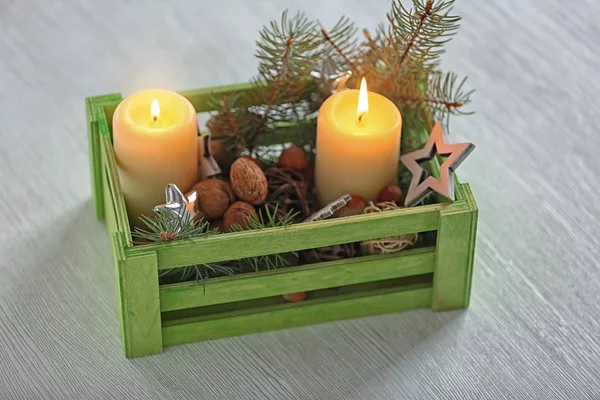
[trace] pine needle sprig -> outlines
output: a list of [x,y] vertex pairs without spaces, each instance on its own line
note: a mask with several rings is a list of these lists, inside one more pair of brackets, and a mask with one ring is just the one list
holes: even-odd
[[176,240],[182,240],[210,236],[218,233],[217,229],[211,229],[209,222],[202,220],[198,222],[194,222],[191,217],[187,214],[180,218],[173,213],[160,210],[154,210],[154,218],[143,215],[140,218],[146,228],[135,227],[132,233],[132,237],[152,242],[168,242]]
[[211,278],[227,276],[234,276],[238,270],[234,267],[219,263],[209,263],[207,264],[201,264],[185,267],[159,271],[159,279],[162,284],[184,282],[201,282],[205,288],[205,281]]
[[[264,207],[257,213],[248,218],[248,228],[244,229],[241,225],[235,224],[230,227],[231,232],[238,232],[245,231],[249,229],[262,229],[276,227],[286,227],[292,224],[298,213],[293,211],[287,213],[281,217],[277,217],[277,206],[272,212],[268,207]],[[246,258],[239,260],[241,269],[250,269],[256,272],[263,270],[270,270],[285,267],[291,265],[285,253],[280,253]],[[298,255],[294,252],[292,252],[293,257]]]
[[408,11],[400,1],[393,1],[391,10],[387,15],[391,28],[391,41],[396,47],[396,52],[400,55],[391,69],[392,74],[389,79],[393,80],[397,75],[397,71],[408,61],[419,64],[423,68],[432,68],[438,65],[440,56],[444,51],[443,47],[452,37],[458,29],[461,18],[450,14],[454,0],[436,2],[432,0],[413,0],[413,9]]
[[358,28],[348,17],[342,17],[328,32],[319,22],[321,35],[328,46],[325,47],[320,57],[326,57],[330,56],[334,58],[335,62],[339,65],[345,66],[351,69],[355,73],[359,73],[359,65],[351,58],[354,58],[358,49],[358,41],[356,35]]

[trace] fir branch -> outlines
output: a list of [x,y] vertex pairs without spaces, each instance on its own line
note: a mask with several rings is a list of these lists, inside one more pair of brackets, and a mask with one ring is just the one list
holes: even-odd
[[443,47],[451,38],[459,27],[460,17],[448,15],[455,0],[441,1],[436,4],[434,0],[413,0],[413,10],[407,10],[400,0],[395,0],[392,4],[392,10],[386,15],[391,26],[391,33],[389,39],[394,46],[398,57],[390,70],[390,74],[385,83],[389,85],[395,81],[402,69],[409,60],[418,63],[422,72],[435,67],[439,61],[439,56],[444,52]]
[[[355,53],[357,49],[356,40],[355,36],[358,29],[355,24],[345,17],[342,17],[329,32],[325,28],[321,26],[320,33],[325,41],[345,62],[350,69],[356,72],[359,70],[357,64],[352,60],[350,55]],[[321,57],[327,57],[328,53],[327,49]]]
[[224,121],[230,129],[228,130],[228,134],[235,137],[236,140],[241,141],[241,133],[239,125],[234,117],[232,110],[229,104],[226,96],[222,96],[221,104],[223,105],[222,111],[224,116]]
[[159,271],[159,279],[162,284],[185,282],[193,281],[194,283],[202,282],[204,287],[205,280],[212,278],[226,276],[232,276],[236,274],[237,270],[236,268],[220,263],[210,263],[206,264],[201,264],[180,268],[176,268]]
[[211,229],[209,223],[203,220],[196,222],[187,214],[180,218],[173,213],[160,210],[154,210],[154,218],[143,215],[140,218],[146,228],[135,227],[132,237],[152,242],[167,242],[175,240],[184,240],[193,238],[204,237],[216,234],[217,230]]
[[272,91],[271,97],[267,105],[266,110],[263,115],[262,119],[266,121],[272,108],[279,93],[282,77],[286,75],[289,58],[290,49],[293,42],[293,37],[294,33],[291,31],[290,35],[286,41],[286,47],[283,55],[281,61],[281,66],[279,71],[276,76]]
[[[402,54],[399,58],[396,64],[392,69],[392,79],[397,69],[401,67],[406,58],[415,45],[415,43],[420,34],[426,19],[431,15],[431,11],[433,4],[433,0],[427,0],[427,1],[423,8],[423,12],[417,17],[418,20],[416,28],[409,36],[408,41],[404,46],[406,46]],[[407,12],[401,2],[394,2],[392,5],[392,14],[398,19],[405,19]],[[400,27],[394,25],[395,20],[388,16],[395,32],[399,32]],[[415,6],[417,6],[418,2],[414,2]]]
[[[298,213],[293,211],[288,212],[281,218],[277,217],[277,207],[271,212],[268,207],[263,207],[258,213],[253,215],[248,218],[248,228],[246,229],[237,224],[231,225],[230,232],[240,232],[249,229],[262,229],[276,227],[286,227],[292,224]],[[257,272],[264,269],[269,270],[288,266],[290,264],[284,253],[278,253],[241,259],[239,262],[242,268],[247,267]],[[290,253],[295,256],[298,255],[294,252]]]

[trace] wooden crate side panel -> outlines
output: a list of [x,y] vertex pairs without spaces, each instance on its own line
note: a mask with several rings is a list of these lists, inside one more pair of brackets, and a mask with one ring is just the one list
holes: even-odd
[[477,214],[470,210],[457,211],[448,209],[440,211],[440,224],[438,232],[436,251],[436,261],[433,284],[433,295],[432,306],[434,310],[447,310],[466,307],[468,304],[472,275],[473,255],[475,242],[474,221]]
[[312,248],[410,233],[437,230],[440,210],[447,208],[458,210],[467,207],[466,203],[457,202],[452,204],[438,204],[381,213],[348,217],[317,222],[297,224],[283,228],[272,228],[235,233],[231,233],[177,242],[152,244],[126,249],[127,256],[134,255],[147,249],[158,252],[159,270],[196,264],[223,261],[283,252],[295,251]]
[[150,252],[142,255],[117,260],[119,298],[121,321],[123,332],[123,341],[126,357],[134,357],[148,355],[162,352],[162,339],[157,262],[155,253]]
[[372,294],[342,296],[331,299],[320,299],[310,300],[300,303],[269,306],[261,309],[234,313],[204,320],[182,324],[170,323],[163,327],[163,342],[165,346],[219,338],[288,328],[339,320],[427,307],[431,305],[432,290],[430,286],[422,284],[407,288],[382,290]]
[[161,286],[160,290],[161,302],[161,311],[168,311],[275,296],[288,293],[323,289],[430,273],[434,271],[435,247],[422,249],[410,250],[397,254],[370,256],[314,264],[277,270],[259,274],[253,274],[209,280],[205,283],[184,283]]

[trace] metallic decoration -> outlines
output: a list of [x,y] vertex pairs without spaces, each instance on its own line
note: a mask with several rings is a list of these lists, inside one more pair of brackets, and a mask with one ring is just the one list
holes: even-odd
[[330,95],[345,89],[346,82],[352,75],[352,71],[340,71],[332,57],[328,56],[323,62],[322,66],[318,69],[314,69],[311,73],[312,77],[323,82],[327,94]]
[[[454,202],[454,183],[453,174],[456,169],[474,149],[475,145],[468,143],[449,144],[445,142],[443,128],[441,122],[436,122],[426,144],[423,148],[401,156],[400,160],[412,174],[412,178],[406,195],[405,202],[406,207],[413,206],[417,204],[433,191],[434,191]],[[440,176],[439,180],[432,176],[428,175],[421,165],[421,163],[431,160],[436,156],[436,153],[446,158],[440,166]]]
[[338,210],[345,206],[352,198],[350,194],[346,194],[341,197],[330,203],[306,219],[302,222],[310,222],[322,220],[326,219],[330,217]]
[[202,135],[198,128],[198,149],[199,153],[198,162],[198,179],[203,180],[209,177],[220,174],[221,170],[218,164],[211,153],[211,139],[209,134]]
[[165,189],[166,204],[161,205],[154,207],[154,212],[162,212],[171,213],[173,217],[178,223],[177,227],[174,232],[178,232],[181,228],[181,221],[187,220],[192,221],[196,214],[195,208],[194,206],[197,195],[197,191],[192,191],[184,196],[180,189],[174,184],[168,184]]

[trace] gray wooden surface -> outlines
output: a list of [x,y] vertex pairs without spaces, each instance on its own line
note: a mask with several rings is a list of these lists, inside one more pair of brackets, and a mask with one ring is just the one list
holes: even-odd
[[435,314],[424,310],[168,348],[162,355],[126,361],[121,351],[111,254],[104,227],[94,219],[90,194],[83,97],[117,91],[124,93],[153,86],[185,89],[244,81],[255,71],[254,43],[259,27],[287,7],[303,9],[329,26],[344,12],[363,27],[375,27],[388,7],[388,1],[335,0],[236,1],[4,0],[0,2],[0,251],[0,399],[375,399],[436,398],[511,399],[600,398],[600,270],[599,134],[596,124],[600,116],[600,50],[599,1],[459,0],[456,8],[464,17],[462,32],[449,47],[444,66],[468,75],[476,93],[473,117],[454,120],[453,140],[473,140],[479,146],[461,168],[461,178],[471,183],[481,209],[471,308],[465,311]]

